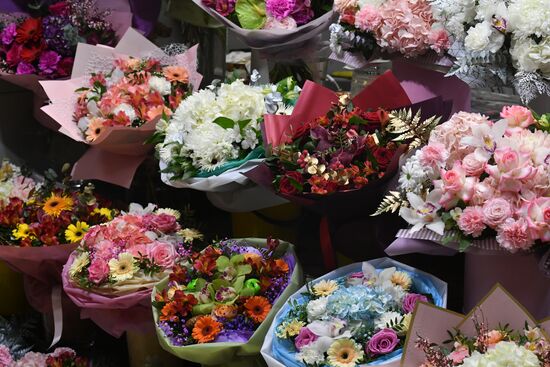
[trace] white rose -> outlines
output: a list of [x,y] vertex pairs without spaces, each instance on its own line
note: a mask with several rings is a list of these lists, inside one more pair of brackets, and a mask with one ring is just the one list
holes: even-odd
[[128,104],[124,103],[123,103],[119,105],[113,110],[113,112],[116,116],[119,112],[123,112],[129,119],[130,121],[134,121],[137,118],[134,108]]
[[309,320],[310,321],[322,318],[325,314],[326,312],[326,308],[328,300],[328,297],[323,297],[318,299],[310,301],[307,306],[308,321]]
[[152,76],[149,80],[149,86],[154,90],[159,92],[162,96],[169,95],[171,92],[171,83],[166,79],[162,77]]
[[490,52],[495,53],[501,48],[504,42],[504,35],[495,29],[489,22],[485,21],[477,24],[476,26],[469,29],[465,38],[464,42],[466,49],[475,52]]

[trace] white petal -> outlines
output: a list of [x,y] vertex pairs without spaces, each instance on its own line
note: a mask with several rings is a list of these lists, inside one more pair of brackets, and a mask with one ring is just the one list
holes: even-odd
[[412,208],[417,209],[423,206],[424,204],[424,200],[419,196],[411,192],[410,192],[408,193],[407,194],[407,199],[409,202]]
[[401,208],[399,212],[399,215],[406,221],[411,225],[415,225],[422,222],[421,218],[416,214],[416,212],[409,208]]
[[369,279],[375,277],[376,277],[376,270],[371,264],[367,262],[363,262],[362,267],[362,271],[365,278]]
[[427,223],[426,227],[436,233],[443,236],[444,234],[444,230],[445,226],[443,222],[440,219],[436,221],[428,224]]

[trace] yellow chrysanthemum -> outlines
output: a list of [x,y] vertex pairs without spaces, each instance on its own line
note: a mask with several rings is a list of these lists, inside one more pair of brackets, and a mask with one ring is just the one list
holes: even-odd
[[317,296],[322,297],[331,295],[334,292],[338,289],[338,285],[336,281],[330,280],[322,280],[314,285],[313,288],[313,293]]
[[360,345],[359,345],[354,341],[350,339],[341,339],[334,342],[330,347],[327,352],[329,365],[336,367],[355,367],[364,356],[364,353]]
[[111,221],[113,217],[112,214],[112,210],[108,208],[97,208],[92,211],[92,214],[96,214],[104,216],[107,220]]
[[83,252],[75,258],[69,270],[69,276],[74,277],[84,269],[90,262],[89,255],[87,252]]
[[181,217],[181,213],[177,210],[169,208],[160,208],[155,211],[156,214],[166,214],[174,216],[177,219],[175,220],[179,220]]
[[59,196],[53,193],[52,193],[50,197],[45,201],[42,207],[46,214],[56,217],[62,212],[66,210],[71,210],[73,205],[73,198],[66,196]]
[[178,232],[179,235],[182,236],[185,242],[191,242],[197,239],[197,240],[201,240],[204,236],[198,230],[190,228],[186,228],[179,231]]
[[277,337],[285,339],[291,337],[297,336],[300,332],[300,331],[305,325],[305,323],[296,319],[291,320],[293,321],[285,321],[278,326],[277,329]]
[[392,284],[399,286],[405,290],[409,290],[412,284],[412,281],[410,277],[407,273],[400,271],[395,271],[392,276],[391,279]]
[[65,238],[71,243],[75,243],[80,242],[89,228],[89,226],[86,222],[78,221],[74,224],[69,225],[65,231]]
[[12,230],[12,234],[14,238],[18,240],[27,238],[31,235],[30,228],[28,224],[22,223],[23,224],[18,224],[16,229]]
[[114,281],[123,281],[131,279],[134,275],[139,269],[136,264],[134,258],[130,253],[125,252],[119,254],[117,259],[111,259],[108,264],[110,269],[110,275]]

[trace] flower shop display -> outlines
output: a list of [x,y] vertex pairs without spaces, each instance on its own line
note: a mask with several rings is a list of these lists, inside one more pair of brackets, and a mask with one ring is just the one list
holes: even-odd
[[274,85],[261,86],[244,84],[242,80],[216,85],[193,94],[181,103],[170,119],[162,119],[157,125],[157,133],[152,139],[157,142],[156,148],[159,157],[162,181],[169,185],[180,188],[191,188],[203,191],[231,191],[246,184],[248,179],[240,174],[258,165],[264,156],[264,148],[262,143],[260,127],[264,114],[269,113],[289,115],[301,90],[293,79],[287,78]]
[[504,86],[514,86],[524,103],[528,103],[539,95],[550,95],[547,66],[549,61],[547,53],[550,31],[545,20],[548,14],[548,4],[544,2],[536,2],[523,0],[501,1],[477,1],[432,0],[432,2],[437,18],[449,32],[452,45],[448,53],[455,58],[455,64],[449,74],[455,74],[471,85],[477,87],[498,89]]
[[190,93],[199,86],[202,78],[196,71],[196,46],[186,51],[176,45],[166,49],[167,53],[160,49],[133,29],[129,29],[115,48],[79,44],[71,79],[63,81],[41,81],[42,85],[52,103],[41,109],[60,124],[60,132],[79,142],[88,143],[91,147],[75,166],[73,173],[73,179],[98,179],[126,187],[130,185],[135,171],[153,146],[144,143],[154,132],[156,122],[164,116],[170,116]]
[[5,367],[26,367],[30,366],[43,367],[57,367],[61,366],[76,367],[87,367],[92,366],[86,358],[77,355],[75,351],[70,348],[56,348],[53,352],[45,354],[43,353],[29,351],[25,355],[18,359],[13,356],[9,348],[2,344],[0,344],[0,366]]
[[74,303],[81,308],[81,317],[91,319],[107,332],[117,337],[127,330],[142,330],[152,326],[150,319],[149,299],[152,287],[167,275],[182,254],[183,243],[191,243],[203,236],[197,231],[190,228],[182,228],[178,222],[181,215],[178,211],[171,209],[157,209],[155,205],[151,204],[144,208],[137,204],[131,204],[129,212],[116,217],[109,222],[91,227],[83,238],[80,245],[71,255],[64,267],[62,276],[64,290]]
[[418,302],[430,302],[442,307],[446,307],[447,285],[439,279],[388,258],[383,258],[366,262],[353,264],[336,270],[309,283],[294,294],[277,314],[262,347],[262,355],[270,367],[327,366],[338,367],[364,365],[398,365],[413,312]]
[[548,323],[538,322],[524,310],[521,304],[510,296],[504,288],[496,285],[478,306],[466,316],[454,313],[421,302],[415,311],[402,363],[407,366],[440,367],[463,366],[480,366],[497,365],[545,367],[550,361],[550,341],[548,337]]
[[252,365],[258,359],[261,345],[275,314],[290,295],[297,290],[300,285],[302,273],[291,244],[272,239],[242,239],[238,240],[225,240],[207,247],[201,251],[189,251],[189,255],[175,266],[171,275],[155,287],[152,297],[153,303],[153,313],[161,346],[166,350],[182,359],[207,365]]
[[388,57],[403,56],[407,58],[413,58],[431,52],[440,56],[444,55],[451,45],[449,35],[439,20],[433,13],[432,5],[429,0],[398,0],[376,1],[336,0],[334,4],[334,9],[339,15],[338,22],[330,25],[330,46],[333,53],[333,57],[359,69],[370,60],[383,55]]

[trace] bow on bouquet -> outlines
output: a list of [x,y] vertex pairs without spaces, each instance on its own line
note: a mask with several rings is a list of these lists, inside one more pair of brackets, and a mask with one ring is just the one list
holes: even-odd
[[405,339],[416,303],[421,301],[434,303],[441,307],[446,307],[447,285],[439,279],[410,267],[387,258],[383,258],[362,263],[353,264],[336,270],[309,283],[294,294],[277,314],[262,347],[262,355],[270,367],[328,366],[341,367],[349,367],[366,364],[379,365],[397,365],[401,357]]
[[60,274],[63,265],[78,243],[91,226],[110,220],[114,212],[105,201],[96,196],[91,185],[78,188],[71,185],[67,177],[61,182],[57,182],[57,175],[52,171],[46,172],[44,180],[39,182],[22,174],[19,168],[5,161],[0,170],[0,188],[1,192],[0,211],[0,258],[17,271],[24,273],[27,298],[33,307],[43,312],[48,312],[51,307],[50,297],[52,288],[61,284]]
[[445,367],[462,366],[466,367],[497,366],[515,366],[544,367],[550,365],[550,339],[548,335],[550,328],[550,321],[537,323],[533,317],[524,310],[523,306],[500,286],[496,285],[483,300],[466,317],[431,305],[419,303],[415,311],[401,366],[434,367]]
[[183,359],[206,365],[242,366],[247,365],[256,365],[261,345],[275,314],[285,301],[300,285],[302,273],[291,244],[277,240],[243,239],[245,240],[226,240],[208,247],[199,252],[191,251],[175,266],[171,275],[155,287],[152,298],[153,302],[153,310],[159,341],[164,349]]
[[264,149],[261,143],[260,124],[265,113],[290,114],[300,92],[299,88],[293,79],[287,78],[274,85],[257,86],[244,84],[241,80],[214,86],[197,92],[182,102],[170,119],[163,120],[157,124],[157,131],[151,140],[157,143],[156,148],[159,158],[162,180],[168,185],[181,188],[191,188],[203,191],[232,191],[247,184],[247,178],[240,174],[258,165],[264,157]]
[[118,337],[128,330],[145,330],[151,327],[150,294],[154,285],[168,275],[175,263],[182,254],[183,243],[190,243],[203,237],[198,231],[188,228],[181,228],[178,222],[181,213],[172,209],[158,209],[151,203],[145,209],[137,204],[131,204],[129,212],[121,215],[102,225],[91,227],[82,240],[81,244],[71,255],[64,267],[62,276],[64,290],[74,303],[81,308],[81,317],[91,319],[104,330],[114,336]]
[[53,103],[41,109],[61,125],[59,131],[77,141],[86,143],[92,146],[75,165],[72,177],[76,179],[98,179],[126,187],[130,186],[136,169],[146,157],[153,145],[143,143],[154,133],[156,122],[163,117],[168,118],[186,97],[199,86],[202,78],[196,71],[196,46],[184,52],[176,46],[167,49],[168,54],[157,47],[133,29],[128,30],[115,48],[79,44],[71,79],[63,81],[44,81],[40,83]]

